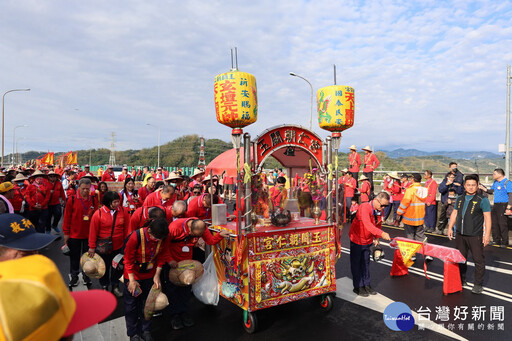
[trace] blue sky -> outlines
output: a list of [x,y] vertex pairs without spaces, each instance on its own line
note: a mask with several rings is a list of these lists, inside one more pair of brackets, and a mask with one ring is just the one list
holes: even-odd
[[[5,98],[5,141],[6,155],[12,150],[13,127],[23,124],[30,126],[17,129],[20,150],[45,150],[56,151],[108,147],[111,130],[117,134],[117,148],[123,150],[157,145],[157,132],[145,123],[161,126],[162,142],[193,133],[229,141],[230,129],[216,122],[213,97],[213,77],[230,69],[230,48],[238,46],[240,70],[254,74],[258,85],[258,122],[245,129],[254,136],[273,125],[291,123],[309,126],[310,106],[310,87],[304,80],[289,75],[290,70],[308,79],[316,89],[333,84],[333,63],[338,67],[337,84],[354,86],[356,103],[355,126],[344,132],[341,147],[371,145],[378,149],[413,148],[424,150],[485,150],[497,152],[497,145],[505,141],[506,65],[512,63],[512,1],[265,1],[250,2],[236,1],[34,1],[3,1],[0,5],[0,66],[0,92],[20,88],[32,88],[30,92],[8,93]],[[326,135],[313,121],[314,131]]]

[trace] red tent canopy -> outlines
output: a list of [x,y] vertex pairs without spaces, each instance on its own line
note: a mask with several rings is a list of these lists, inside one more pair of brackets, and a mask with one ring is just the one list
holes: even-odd
[[[237,173],[236,166],[236,149],[232,149],[228,150],[219,155],[208,164],[205,171],[205,175],[209,174],[211,169],[213,175],[221,175],[226,170],[226,176],[231,176],[236,177]],[[242,146],[240,149],[240,170],[244,169],[243,168],[243,163],[244,149]],[[251,163],[253,154],[251,149]]]

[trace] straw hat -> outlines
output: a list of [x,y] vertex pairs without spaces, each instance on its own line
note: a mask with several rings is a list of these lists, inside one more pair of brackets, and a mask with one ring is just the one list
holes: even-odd
[[54,171],[51,171],[46,174],[49,176],[53,176],[51,175],[59,177],[59,174],[55,173]]
[[197,176],[201,175],[205,173],[204,170],[202,170],[198,168],[197,168],[193,170],[195,171],[194,172],[191,177],[192,178],[193,178]]
[[173,171],[173,172],[170,173],[169,177],[165,179],[166,181],[177,180],[181,180],[183,179],[180,175]]
[[368,178],[363,174],[359,177],[358,181],[368,180]]
[[398,180],[400,180],[400,177],[396,171],[394,171],[387,174],[387,175],[392,178]]
[[6,177],[6,174],[0,171],[0,177]]
[[27,180],[28,178],[23,175],[22,173],[18,173],[14,179],[12,180],[15,182],[19,182]]
[[366,147],[362,148],[363,151],[367,151],[372,152],[372,151],[371,147],[367,145]]
[[80,265],[87,276],[93,278],[101,278],[105,274],[106,268],[104,260],[96,253],[95,253],[94,257],[90,258],[87,252],[82,255],[80,261]]
[[172,283],[179,286],[185,286],[190,285],[194,283],[203,275],[204,271],[204,267],[200,262],[193,260],[183,260],[178,263],[178,267],[174,268],[169,271],[169,278]]
[[357,150],[357,149],[356,145],[352,145],[347,149],[353,150]]
[[33,172],[29,177],[45,176],[47,175],[39,170],[37,170]]
[[343,168],[341,171],[341,172],[346,173],[348,172],[348,169],[347,168]]
[[162,310],[168,306],[169,302],[167,296],[163,293],[162,293],[161,289],[157,289],[153,286],[150,291],[146,300],[144,311],[144,316],[146,320],[150,320],[153,315],[156,311]]

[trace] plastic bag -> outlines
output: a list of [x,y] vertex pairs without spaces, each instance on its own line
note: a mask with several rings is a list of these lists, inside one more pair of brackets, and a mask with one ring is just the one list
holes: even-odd
[[217,305],[219,300],[219,288],[218,279],[217,275],[216,268],[213,257],[213,253],[212,251],[204,263],[204,274],[197,282],[192,285],[192,291],[197,299],[203,303],[209,305]]

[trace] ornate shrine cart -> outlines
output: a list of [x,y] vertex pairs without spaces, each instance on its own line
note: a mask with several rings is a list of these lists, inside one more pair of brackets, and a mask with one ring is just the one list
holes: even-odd
[[[234,149],[219,156],[207,166],[206,172],[212,171],[217,174],[226,171],[228,176],[237,176],[237,208],[238,216],[236,221],[222,225],[212,226],[212,230],[226,229],[232,233],[233,238],[223,240],[212,249],[219,282],[220,295],[243,309],[243,324],[246,331],[252,333],[258,328],[255,311],[315,296],[320,297],[320,306],[326,310],[331,310],[336,289],[335,263],[340,254],[338,214],[333,214],[338,201],[333,198],[333,183],[337,184],[337,160],[333,166],[333,142],[337,152],[342,131],[353,124],[353,89],[347,86],[330,93],[324,88],[320,89],[322,101],[322,115],[319,119],[321,128],[323,119],[328,119],[337,132],[324,143],[316,133],[298,125],[282,125],[268,129],[252,141],[248,133],[243,134],[242,128],[256,121],[257,115],[256,84],[254,76],[234,68],[229,72],[216,76],[214,88],[217,120],[233,129],[232,138]],[[312,165],[320,170],[326,180],[326,220],[321,220],[296,216],[285,226],[277,226],[267,221],[255,220],[252,211],[252,174],[258,174],[268,156],[272,156],[284,166],[290,179],[309,170]],[[352,111],[348,116],[349,125],[342,125],[347,121],[329,117],[331,111],[334,116],[336,98],[343,99],[343,104],[349,104]],[[344,99],[345,89],[349,94],[347,103]],[[219,161],[227,158],[229,166]],[[243,135],[244,148],[240,148]]]

